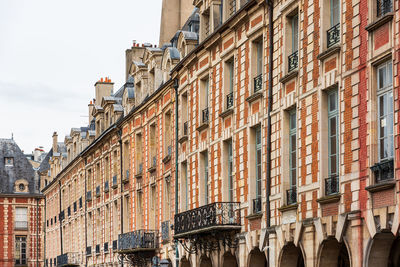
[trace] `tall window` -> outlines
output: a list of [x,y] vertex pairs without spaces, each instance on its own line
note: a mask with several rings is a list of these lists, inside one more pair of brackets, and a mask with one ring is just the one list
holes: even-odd
[[232,107],[233,105],[233,97],[234,77],[234,58],[232,58],[227,61],[226,60],[225,69],[225,83],[226,103],[226,108],[228,109]]
[[[123,227],[124,233],[125,233],[129,232],[130,226],[130,218],[131,220],[130,211],[130,202],[129,195],[126,195],[124,198],[124,214],[123,212],[124,218],[125,218]],[[142,214],[140,215],[144,214],[142,212],[138,214]]]
[[26,265],[27,263],[27,240],[26,236],[16,236],[15,239],[15,264],[18,265]]
[[255,146],[256,154],[256,198],[259,199],[261,198],[261,192],[262,182],[261,184],[262,176],[262,154],[261,147],[262,149],[261,138],[261,128],[259,125],[256,129],[256,148]]
[[181,167],[182,176],[181,189],[182,193],[181,198],[182,196],[182,208],[185,210],[189,209],[188,208],[188,176],[187,163],[185,162],[183,163],[182,164],[182,169]]
[[292,53],[297,52],[298,50],[298,16],[297,14],[293,16],[291,20],[292,32]]
[[202,84],[203,92],[202,96],[200,100],[200,106],[202,111],[201,116],[201,123],[208,123],[209,119],[208,97],[209,91],[209,81],[208,76],[206,79],[202,80]]
[[231,139],[228,143],[228,179],[229,197],[229,202],[233,202],[234,194],[234,189],[233,182],[234,184],[233,177],[233,156],[232,145],[232,141]]
[[150,219],[149,217],[150,225],[150,229],[155,229],[156,212],[157,194],[156,187],[157,186],[153,185],[151,187],[151,191],[150,208]]
[[290,131],[289,132],[289,155],[290,177],[290,186],[291,188],[296,187],[297,183],[297,161],[296,150],[297,146],[296,129],[296,112],[297,111],[293,110],[289,112],[289,127]]
[[377,0],[377,17],[380,17],[386,14],[387,13],[392,11],[392,1],[390,0]]
[[15,209],[15,229],[26,230],[28,229],[28,222],[27,213],[28,209],[25,207],[18,207],[16,208]]
[[166,221],[170,219],[171,209],[170,211],[171,206],[170,195],[170,177],[169,177],[163,180],[165,181],[164,187],[165,185],[164,193],[165,191],[164,198],[164,220]]
[[339,147],[338,134],[338,118],[339,114],[338,109],[338,94],[337,89],[329,92],[327,96],[328,98],[328,159],[329,157],[328,173],[329,177],[338,175],[339,156],[338,151]]
[[381,161],[393,158],[394,153],[393,132],[393,97],[392,70],[392,62],[388,62],[378,67],[377,72],[377,83],[378,81],[377,90],[378,112],[378,148],[379,160]]
[[209,188],[208,165],[208,152],[206,151],[202,153],[203,162],[203,166],[204,184],[204,204],[208,204],[209,194]]
[[331,27],[332,27],[340,23],[340,11],[339,0],[330,0],[330,21]]
[[288,72],[290,72],[298,67],[298,44],[299,40],[298,36],[299,32],[298,25],[298,14],[295,14],[289,18],[289,26],[291,31],[291,35],[289,36],[290,40],[288,40],[288,45],[286,46],[290,52],[289,56],[288,57]]

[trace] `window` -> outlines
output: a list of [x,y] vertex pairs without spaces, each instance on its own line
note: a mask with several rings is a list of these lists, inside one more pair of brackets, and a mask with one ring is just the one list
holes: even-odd
[[187,210],[188,208],[188,175],[187,164],[185,161],[183,164],[182,162],[181,175],[182,178],[181,183],[181,194],[182,208],[183,210]]
[[234,80],[234,58],[230,58],[232,59],[227,60],[225,64],[225,84],[226,102],[226,109],[233,107],[233,100]]
[[337,90],[333,90],[328,93],[328,152],[329,162],[328,169],[328,173],[329,177],[338,175],[339,161],[339,156],[338,151],[339,147],[338,132],[338,120],[339,116],[338,107],[338,95]]
[[106,157],[105,160],[105,164],[104,168],[105,178],[104,176],[105,183],[108,183],[109,181],[109,177],[110,173],[109,170],[110,168],[109,163],[110,165],[109,157]]
[[[130,167],[129,152],[129,141],[125,141],[124,143],[123,150],[123,164],[125,172],[123,179],[124,177],[124,179],[129,181],[129,171]],[[140,143],[136,145],[139,146],[140,146],[140,150],[141,148],[141,143]],[[139,153],[137,153],[137,156],[141,156],[141,154]]]
[[18,265],[26,265],[27,263],[27,237],[25,236],[16,236],[15,239],[15,264]]
[[151,187],[151,191],[150,208],[150,219],[149,217],[150,225],[150,229],[157,229],[155,228],[156,212],[157,194],[156,187],[157,186],[153,185]]
[[298,18],[297,9],[296,12],[293,16],[289,17],[289,23],[290,33],[288,42],[289,46],[287,46],[288,48],[289,53],[288,60],[288,72],[290,72],[298,68],[298,41],[299,43],[298,34],[299,31],[298,26]]
[[330,16],[329,26],[327,32],[327,48],[328,48],[336,44],[340,41],[340,4],[339,0],[329,0],[329,18]]
[[6,157],[5,156],[4,161],[5,166],[13,166],[13,157]]
[[112,216],[113,224],[112,228],[113,230],[113,240],[114,240],[118,239],[119,229],[119,223],[120,219],[118,211],[118,202],[119,201],[115,200],[113,206],[113,212]]
[[[125,233],[129,232],[130,226],[130,222],[131,218],[130,213],[130,206],[129,195],[126,195],[124,198],[124,226],[124,233]],[[142,214],[144,213],[140,213],[138,214]]]
[[28,209],[25,207],[16,207],[15,210],[15,229],[23,230],[27,230],[28,228],[28,222],[27,213]]
[[202,97],[200,98],[201,116],[201,123],[208,123],[209,119],[208,97],[209,91],[209,78],[207,77],[201,81],[202,89]]
[[230,140],[227,142],[228,152],[228,200],[229,202],[233,202],[234,196],[234,190],[233,171],[233,155],[232,140]]
[[252,43],[252,57],[251,64],[253,80],[253,88],[254,93],[257,92],[262,89],[262,82],[263,62],[263,43],[262,36]]
[[256,153],[256,198],[259,199],[261,198],[261,194],[262,182],[261,184],[262,176],[262,155],[261,132],[261,128],[259,125],[256,129],[256,145],[255,149]]
[[168,177],[164,179],[164,204],[165,202],[164,211],[164,220],[166,221],[170,219],[171,209],[170,211],[171,205],[171,198],[170,194],[171,188],[170,182],[170,178],[168,175]]
[[203,152],[201,157],[202,157],[203,166],[202,173],[203,171],[204,185],[204,204],[208,204],[209,202],[209,184],[208,161],[208,152],[206,151],[204,152]]
[[392,1],[390,0],[377,0],[377,17],[381,17],[387,13],[392,11]]
[[394,155],[393,130],[393,104],[392,63],[388,62],[378,67],[377,72],[377,91],[378,113],[378,156],[379,161],[387,160],[392,159]]
[[289,184],[290,188],[287,192],[287,205],[293,204],[297,202],[297,150],[297,137],[296,133],[297,129],[297,125],[296,110],[294,109],[289,112]]
[[147,164],[151,167],[156,167],[157,162],[156,151],[157,147],[156,146],[156,124],[154,123],[150,125],[150,134],[149,147],[150,145],[149,162],[151,163]]
[[182,109],[181,116],[183,125],[182,127],[183,133],[182,131],[183,136],[188,136],[188,97],[186,92],[182,95],[181,99],[182,103]]
[[137,194],[137,227],[138,229],[142,229],[143,227],[143,215],[144,217],[143,210],[143,195],[142,191],[138,191]]
[[164,154],[164,158],[168,157],[172,155],[172,145],[171,147],[172,139],[172,133],[171,133],[173,125],[172,126],[171,116],[171,112],[169,111],[165,113],[164,132],[165,141]]

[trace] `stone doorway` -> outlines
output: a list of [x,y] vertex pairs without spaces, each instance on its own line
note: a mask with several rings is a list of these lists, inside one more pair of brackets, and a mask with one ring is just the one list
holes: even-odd
[[200,259],[200,265],[198,266],[203,267],[212,267],[212,263],[210,258],[206,256],[202,256]]
[[336,239],[328,239],[323,242],[321,246],[320,256],[319,261],[319,265],[317,266],[324,267],[350,267],[350,259],[348,250],[346,246],[343,242],[339,243]]
[[229,252],[228,252],[223,255],[222,263],[222,267],[236,267],[238,266],[237,261],[235,256],[234,256]]
[[370,267],[375,266],[386,267],[393,267],[400,266],[400,237],[395,238],[391,231],[386,233],[382,233],[376,234],[374,238],[371,241],[368,252],[367,257],[367,262],[366,266]]
[[185,259],[187,258],[182,258],[180,261],[180,267],[191,267],[191,265],[189,261],[190,260]]
[[281,254],[279,267],[305,267],[303,255],[301,249],[297,247],[292,243],[289,243],[283,247]]
[[257,248],[256,248],[252,250],[249,255],[248,266],[251,267],[266,267],[267,265],[266,266],[267,261],[264,253],[263,253]]

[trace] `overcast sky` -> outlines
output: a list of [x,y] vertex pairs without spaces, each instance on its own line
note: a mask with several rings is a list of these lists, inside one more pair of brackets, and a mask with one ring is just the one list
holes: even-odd
[[63,141],[65,134],[69,134],[70,128],[87,125],[87,105],[94,96],[94,83],[102,77],[108,76],[114,83],[114,91],[121,87],[125,78],[125,50],[131,47],[133,39],[140,43],[148,42],[158,44],[161,9],[161,0],[11,0],[0,0],[0,138],[10,138],[12,133],[19,146],[27,153],[39,146],[44,146],[45,150],[50,150],[52,132],[57,131],[59,135],[59,141]]

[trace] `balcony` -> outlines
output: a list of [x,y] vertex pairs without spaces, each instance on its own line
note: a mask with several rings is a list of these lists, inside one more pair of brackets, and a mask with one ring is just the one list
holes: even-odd
[[86,248],[86,255],[89,256],[92,254],[92,248],[93,247],[89,246],[87,247]]
[[233,107],[233,92],[229,92],[231,93],[227,94],[226,99],[226,109],[229,109]]
[[158,248],[158,231],[146,230],[137,230],[129,233],[120,234],[118,238],[118,249],[119,253],[130,252],[145,251],[154,250]]
[[15,221],[15,230],[28,230],[28,222],[26,221]]
[[378,0],[377,3],[377,17],[381,17],[388,13],[392,11],[392,1],[390,0]]
[[173,146],[169,145],[166,150],[167,154],[165,156],[162,161],[163,161],[164,165],[165,164],[170,161],[172,154],[172,147]]
[[98,243],[95,247],[95,252],[96,254],[100,254],[100,246]]
[[118,184],[117,177],[115,174],[112,179],[112,188],[114,189],[118,187]]
[[290,72],[298,68],[298,51],[295,51],[295,52],[288,56],[288,72]]
[[262,90],[262,74],[260,74],[254,78],[254,93],[256,93]]
[[188,139],[188,121],[187,121],[183,123],[183,132],[181,136],[178,141],[180,143],[181,143],[185,141]]
[[109,249],[108,242],[105,242],[104,245],[104,252],[107,253],[108,253]]
[[240,211],[240,203],[236,202],[218,202],[210,204],[201,207],[183,212],[175,215],[174,223],[175,233],[175,238],[184,238],[188,236],[202,234],[206,234],[214,231],[231,230],[240,230],[241,226]]
[[202,110],[202,122],[203,124],[207,124],[209,121],[209,109],[207,106],[206,108]]
[[229,15],[231,16],[235,14],[236,12],[236,0],[230,0],[229,5]]
[[57,266],[80,266],[80,257],[79,253],[75,252],[68,252],[70,253],[66,253],[59,256],[57,256]]
[[106,181],[104,185],[104,192],[109,192],[109,181]]
[[91,191],[87,191],[86,196],[86,201],[91,201],[92,199],[92,192]]
[[125,183],[129,182],[129,176],[130,178],[129,174],[130,176],[129,168],[127,171],[126,169],[126,174],[123,179],[123,183]]
[[163,242],[168,241],[169,241],[169,227],[170,229],[169,221],[165,221],[161,223],[161,237]]
[[325,195],[327,196],[334,195],[339,193],[339,176],[335,175],[334,175],[330,177],[325,179]]
[[338,43],[339,43],[340,39],[340,23],[338,23],[338,24],[332,27],[328,30],[327,31],[327,48],[329,48]]
[[260,214],[262,211],[262,200],[260,196],[259,198],[253,199],[253,214]]
[[152,172],[156,170],[157,162],[157,158],[158,157],[154,156],[150,159],[152,159],[151,162],[151,166],[148,170],[150,171],[148,172]]
[[287,205],[291,205],[297,203],[297,188],[295,186],[290,189],[286,191],[287,199]]
[[96,197],[100,197],[100,186],[97,186],[96,189]]
[[371,171],[374,173],[375,179],[376,184],[378,184],[393,180],[394,178],[394,163],[393,159],[387,159],[389,160],[384,160],[378,163],[377,163],[371,167]]

